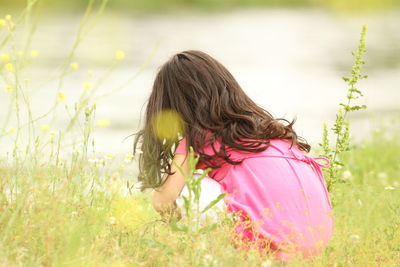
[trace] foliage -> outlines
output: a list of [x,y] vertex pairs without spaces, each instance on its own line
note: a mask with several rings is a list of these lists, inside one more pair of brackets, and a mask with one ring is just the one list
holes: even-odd
[[365,35],[366,37],[366,26],[363,26],[362,29],[358,47],[356,51],[352,53],[355,59],[351,72],[351,77],[343,77],[343,80],[348,84],[347,97],[347,103],[341,103],[336,115],[336,119],[332,129],[335,136],[335,141],[332,148],[329,142],[327,124],[324,125],[323,136],[321,146],[323,150],[324,156],[330,159],[331,165],[325,173],[325,177],[327,180],[327,186],[329,191],[331,191],[336,183],[341,181],[339,177],[340,168],[343,167],[343,163],[340,158],[343,153],[350,150],[350,124],[347,118],[348,113],[366,108],[366,105],[353,105],[353,101],[363,96],[362,92],[356,86],[359,80],[367,78],[367,75],[361,74],[362,66],[366,63],[363,60],[366,50]]
[[196,167],[199,160],[199,156],[194,156],[193,148],[191,146],[187,161],[189,170],[188,173],[179,166],[180,165],[174,164],[185,177],[185,183],[188,190],[188,196],[183,195],[182,197],[184,201],[183,204],[184,212],[183,223],[178,224],[174,218],[171,222],[172,229],[185,232],[189,234],[204,234],[213,230],[217,227],[217,223],[204,223],[201,226],[202,217],[208,210],[212,208],[220,201],[221,201],[226,194],[220,194],[214,200],[207,204],[204,208],[200,209],[200,199],[202,188],[201,184],[203,180],[211,170],[210,168],[205,171],[200,175],[195,175]]

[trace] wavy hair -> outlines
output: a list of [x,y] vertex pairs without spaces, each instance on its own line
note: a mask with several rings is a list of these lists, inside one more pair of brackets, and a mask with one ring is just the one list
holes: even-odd
[[[139,174],[138,179],[142,184],[142,191],[146,188],[157,188],[163,184],[162,177],[164,173],[171,175],[171,165],[175,149],[179,142],[178,137],[170,139],[160,139],[155,132],[154,120],[157,115],[166,110],[171,110],[179,115],[183,123],[183,131],[182,135],[186,137],[187,147],[191,146],[206,166],[213,168],[219,168],[224,161],[234,165],[241,162],[232,160],[227,153],[227,148],[251,152],[261,152],[268,148],[270,139],[285,139],[296,145],[305,152],[310,152],[310,145],[302,138],[297,136],[293,128],[294,120],[290,122],[284,119],[275,118],[267,111],[259,106],[249,98],[229,71],[215,59],[202,51],[189,50],[175,54],[165,63],[160,68],[155,78],[151,94],[148,100],[143,129],[138,132],[134,143],[134,153],[139,146],[143,152],[139,155]],[[220,143],[219,152],[213,147],[215,155],[211,156],[204,153],[204,147],[208,144],[212,144],[217,139]]]

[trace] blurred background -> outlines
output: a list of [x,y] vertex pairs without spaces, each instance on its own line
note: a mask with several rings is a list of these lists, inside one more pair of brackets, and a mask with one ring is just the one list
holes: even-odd
[[[362,25],[367,24],[367,50],[365,72],[370,78],[361,81],[359,88],[366,95],[355,103],[368,105],[367,110],[352,113],[350,117],[352,135],[357,141],[366,138],[374,130],[388,124],[398,123],[400,111],[400,0],[184,0],[110,0],[101,16],[93,17],[72,60],[79,64],[79,68],[65,79],[62,89],[66,96],[65,105],[73,106],[82,91],[82,84],[104,77],[113,61],[116,50],[124,51],[125,57],[98,89],[98,95],[113,93],[97,100],[96,118],[104,123],[94,134],[97,152],[114,153],[130,152],[133,138],[124,139],[139,129],[140,121],[158,67],[172,55],[182,50],[195,49],[204,51],[215,57],[230,70],[250,97],[277,117],[289,119],[297,118],[296,131],[314,146],[321,141],[323,122],[332,125],[339,102],[345,101],[347,87],[341,77],[349,75],[353,60],[351,53],[356,49]],[[39,52],[39,56],[23,74],[30,81],[32,108],[35,114],[40,115],[48,110],[55,96],[56,83],[45,81],[55,73],[73,46],[87,4],[92,3],[95,11],[102,1],[64,0],[50,1],[41,1],[30,19],[35,27],[30,46]],[[26,1],[12,0],[0,0],[0,17],[10,14],[16,19],[26,5]],[[57,111],[57,118],[50,126],[52,130],[64,129],[69,117],[62,105]],[[0,94],[0,122],[4,117],[8,99],[3,90]],[[17,47],[25,42],[27,36],[21,35]],[[50,125],[49,118],[43,118],[40,123]],[[6,85],[0,80],[0,89]]]

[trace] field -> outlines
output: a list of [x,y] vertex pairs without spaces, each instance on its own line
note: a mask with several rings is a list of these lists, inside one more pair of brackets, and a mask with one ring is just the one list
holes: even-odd
[[[0,264],[6,266],[184,266],[268,266],[268,261],[259,257],[256,253],[239,253],[229,241],[230,225],[222,220],[216,229],[204,234],[192,234],[174,230],[157,216],[144,196],[133,190],[132,194],[121,194],[121,188],[132,178],[122,171],[125,164],[122,159],[118,159],[120,167],[113,170],[108,168],[108,163],[96,165],[88,163],[80,165],[70,165],[47,163],[17,165],[2,157],[0,168],[1,182],[1,214],[0,221],[1,241]],[[334,205],[335,231],[333,239],[324,253],[310,262],[294,262],[288,266],[393,266],[397,266],[400,255],[400,182],[398,174],[400,170],[400,144],[398,136],[386,137],[383,132],[377,132],[372,139],[361,143],[352,149],[345,157],[345,169],[342,173],[343,183],[337,184],[331,195]]]
[[[60,64],[59,74],[50,78],[49,82],[55,82],[54,103],[49,103],[48,112],[38,116],[32,113],[29,96],[34,90],[22,75],[41,54],[30,46],[30,39],[35,30],[29,15],[36,10],[35,1],[27,1],[31,4],[17,17],[6,16],[0,20],[0,39],[1,97],[9,98],[9,107],[0,107],[5,119],[0,130],[0,139],[10,140],[10,149],[1,149],[0,161],[0,266],[275,266],[275,262],[267,256],[262,257],[255,251],[238,251],[231,242],[232,222],[225,214],[220,214],[217,224],[201,225],[183,220],[177,224],[166,223],[152,208],[149,200],[150,192],[139,193],[135,179],[136,167],[134,154],[114,155],[96,153],[92,134],[98,127],[105,127],[110,123],[106,120],[95,120],[96,101],[95,94],[97,89],[125,57],[124,51],[116,51],[109,70],[96,80],[84,82],[81,89],[82,93],[71,106],[65,108],[69,118],[61,131],[52,131],[52,124],[42,124],[43,118],[53,118],[49,121],[57,121],[57,113],[64,104],[67,96],[63,83],[68,76],[79,70],[80,66],[74,59],[74,53],[86,28],[91,25],[90,16],[100,16],[105,6],[88,6],[74,45],[65,61]],[[400,254],[400,139],[398,121],[392,121],[373,132],[367,140],[351,140],[349,147],[340,151],[340,164],[335,164],[335,179],[330,189],[334,207],[335,229],[334,237],[323,254],[311,259],[297,259],[287,266],[398,266]],[[22,47],[16,40],[21,33],[28,33]],[[346,145],[346,123],[342,122],[341,135]],[[314,157],[325,152],[316,145],[312,152]],[[355,71],[363,63],[355,62]]]

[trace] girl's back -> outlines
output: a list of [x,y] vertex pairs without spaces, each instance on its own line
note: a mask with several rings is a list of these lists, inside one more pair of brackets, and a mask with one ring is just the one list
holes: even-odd
[[[209,176],[219,182],[223,191],[228,193],[225,202],[229,211],[238,214],[239,222],[235,232],[242,234],[244,242],[256,241],[263,250],[268,245],[270,250],[276,252],[276,256],[287,261],[290,255],[300,252],[305,256],[317,254],[326,246],[332,235],[333,229],[333,223],[331,203],[320,168],[320,164],[286,140],[272,139],[268,148],[262,152],[252,153],[231,149],[227,149],[231,159],[242,163],[235,165],[226,163],[210,172]],[[177,148],[176,153],[185,153],[186,148],[185,138]],[[206,154],[212,155],[213,151],[210,145],[204,149]],[[207,167],[200,163],[198,167],[203,169]],[[214,143],[214,148],[219,146]],[[252,224],[249,228],[249,220]]]

